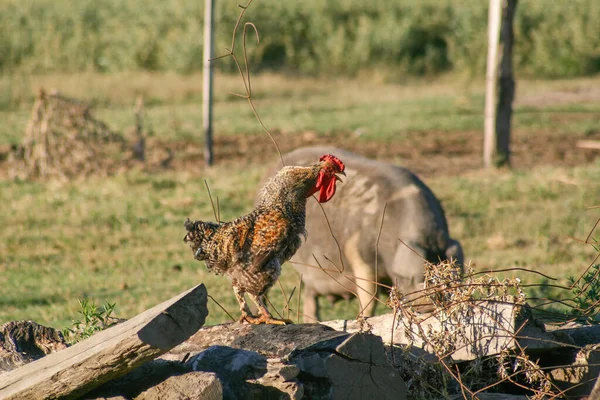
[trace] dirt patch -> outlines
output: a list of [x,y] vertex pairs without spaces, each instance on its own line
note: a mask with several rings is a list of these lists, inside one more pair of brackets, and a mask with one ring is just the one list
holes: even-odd
[[595,85],[591,84],[586,87],[576,87],[569,90],[545,90],[518,97],[516,101],[516,106],[544,107],[574,104],[591,103],[595,103],[600,102],[600,89]]
[[[366,141],[351,133],[333,133],[322,135],[311,132],[291,134],[273,133],[282,153],[304,146],[329,145],[341,147],[368,157],[398,164],[406,167],[423,176],[450,176],[476,170],[482,168],[482,135],[479,131],[463,132],[448,132],[431,131],[427,132],[414,132],[406,140],[394,142]],[[513,156],[512,165],[518,169],[529,169],[537,165],[574,166],[592,162],[600,153],[599,151],[576,148],[576,142],[581,139],[600,139],[600,133],[590,135],[554,134],[535,133],[524,131],[516,131],[513,136],[512,145]],[[270,163],[277,158],[277,152],[271,140],[265,134],[243,136],[216,136],[214,147],[216,164],[231,163],[242,165]],[[167,155],[167,148],[174,154],[170,167],[176,169],[199,169],[204,165],[203,143],[189,141],[167,142],[156,140],[149,140],[149,153]]]
[[[459,175],[482,168],[482,134],[478,131],[455,132],[433,131],[411,133],[406,140],[398,141],[367,141],[351,132],[341,132],[322,134],[309,131],[295,134],[272,132],[282,153],[304,146],[325,145],[338,146],[365,156],[405,166],[423,177]],[[576,148],[576,142],[581,139],[600,140],[600,132],[578,135],[523,131],[516,131],[513,136],[512,145],[513,156],[512,165],[518,169],[529,169],[537,165],[571,166],[584,164],[594,161],[600,151]],[[202,140],[165,141],[157,138],[149,138],[146,143],[146,162],[142,164],[134,158],[132,150],[126,150],[132,154],[124,154],[122,165],[113,172],[124,171],[135,168],[141,168],[151,171],[166,169],[195,171],[204,168],[204,145]],[[249,135],[237,135],[215,136],[214,147],[215,163],[242,166],[270,163],[277,159],[277,150],[266,134]],[[0,176],[6,176],[7,163],[2,161],[6,157],[0,156]],[[11,149],[7,148],[0,151],[7,152]]]

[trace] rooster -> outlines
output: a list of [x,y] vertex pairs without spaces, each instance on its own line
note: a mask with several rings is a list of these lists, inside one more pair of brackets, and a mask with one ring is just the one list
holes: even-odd
[[[341,181],[337,174],[345,175],[343,162],[333,155],[328,154],[321,157],[319,162],[308,167],[288,166],[281,169],[261,190],[256,208],[250,213],[230,222],[222,222],[218,223],[186,220],[185,225],[187,233],[183,240],[191,247],[195,259],[205,261],[207,269],[213,273],[226,275],[230,280],[241,311],[240,322],[276,324],[282,325],[291,321],[273,318],[264,302],[264,295],[279,278],[282,265],[292,257],[302,244],[302,237],[306,238],[307,233],[305,229],[306,205],[308,197],[319,192],[318,201],[324,204],[335,195],[337,180]],[[259,317],[252,315],[244,297],[245,293],[257,305]]]

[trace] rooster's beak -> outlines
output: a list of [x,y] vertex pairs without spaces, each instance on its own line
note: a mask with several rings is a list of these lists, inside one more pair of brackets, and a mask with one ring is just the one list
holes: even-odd
[[[339,177],[340,176],[335,175],[334,175],[336,180],[342,182],[344,181]],[[346,173],[343,171],[339,172],[338,173],[344,176],[346,176]]]

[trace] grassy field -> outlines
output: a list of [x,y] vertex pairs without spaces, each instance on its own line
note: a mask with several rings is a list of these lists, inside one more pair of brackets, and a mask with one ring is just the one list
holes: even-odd
[[[541,271],[562,279],[580,274],[595,255],[594,249],[566,237],[585,238],[599,215],[594,207],[600,195],[600,167],[593,153],[575,149],[575,140],[595,137],[600,131],[600,106],[599,77],[569,81],[519,81],[515,118],[515,171],[480,171],[482,82],[468,82],[450,75],[434,81],[417,81],[402,85],[343,79],[323,80],[266,74],[254,80],[257,107],[284,150],[306,143],[333,143],[385,160],[404,164],[417,171],[443,202],[453,236],[462,242],[468,259],[480,270],[519,266]],[[30,319],[62,329],[77,314],[77,299],[117,302],[116,315],[127,318],[202,281],[217,301],[237,316],[236,303],[226,279],[207,274],[202,264],[194,261],[188,248],[182,243],[184,218],[213,219],[203,180],[207,179],[213,194],[219,196],[222,218],[228,220],[250,210],[260,177],[276,153],[254,119],[245,101],[226,94],[239,88],[237,77],[217,76],[216,139],[227,141],[229,148],[216,148],[219,164],[210,170],[203,167],[200,159],[178,154],[173,169],[146,171],[138,167],[108,178],[94,177],[69,183],[1,180],[0,257],[0,323],[17,319]],[[39,86],[60,88],[65,94],[97,103],[96,116],[123,132],[133,125],[132,105],[137,94],[143,93],[148,103],[144,113],[156,147],[184,144],[200,149],[199,77],[156,73],[102,75],[102,74],[37,76],[17,81],[1,78],[0,85],[11,88],[9,105],[1,113],[0,146],[20,143],[35,90]],[[354,316],[357,306],[343,301],[325,309],[325,318]],[[288,265],[281,279],[287,295],[298,285],[298,275]],[[209,325],[229,320],[227,315],[211,302]],[[281,292],[277,286],[269,296],[279,310],[284,306]],[[538,276],[519,273],[525,282],[539,282]]]
[[[261,74],[252,79],[253,96],[257,107],[268,126],[276,132],[287,133],[314,131],[321,134],[359,131],[361,138],[369,140],[400,140],[419,132],[433,131],[454,132],[480,131],[483,126],[481,112],[484,101],[483,82],[458,75],[447,75],[434,80],[415,80],[402,84],[379,82],[375,79],[317,79],[275,74]],[[107,74],[92,73],[38,76],[0,76],[1,116],[4,122],[0,127],[0,144],[20,143],[35,95],[40,88],[58,89],[66,95],[84,99],[96,105],[94,115],[105,121],[116,130],[125,131],[133,126],[133,106],[137,95],[144,96],[146,107],[145,122],[152,135],[168,140],[198,137],[201,126],[201,75],[184,75],[142,72]],[[600,91],[597,87],[600,78],[593,77],[573,80],[538,81],[534,80],[519,80],[518,99],[514,123],[516,128],[542,130],[551,134],[589,134],[598,129],[596,117],[600,111]],[[218,74],[215,84],[215,131],[222,135],[260,133],[261,129],[247,103],[232,94],[244,92],[239,77]]]

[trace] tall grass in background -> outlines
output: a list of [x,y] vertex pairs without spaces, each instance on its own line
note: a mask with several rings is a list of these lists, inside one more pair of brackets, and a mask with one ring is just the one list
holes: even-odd
[[[352,75],[364,70],[384,67],[394,76],[429,75],[452,70],[483,72],[486,50],[487,0],[306,0],[302,1],[256,0],[247,15],[262,31],[262,45],[250,53],[252,64],[259,69],[274,69],[321,75],[340,74]],[[167,0],[156,1],[128,0],[3,0],[0,4],[0,71],[14,73],[78,72],[82,71],[169,70],[185,73],[200,69],[202,62],[202,41],[203,1]],[[516,36],[515,62],[518,73],[541,77],[569,77],[600,72],[600,2],[593,0],[552,1],[548,0],[521,0],[515,22]],[[239,11],[238,0],[216,0],[216,48],[222,52],[230,43],[231,30]]]

